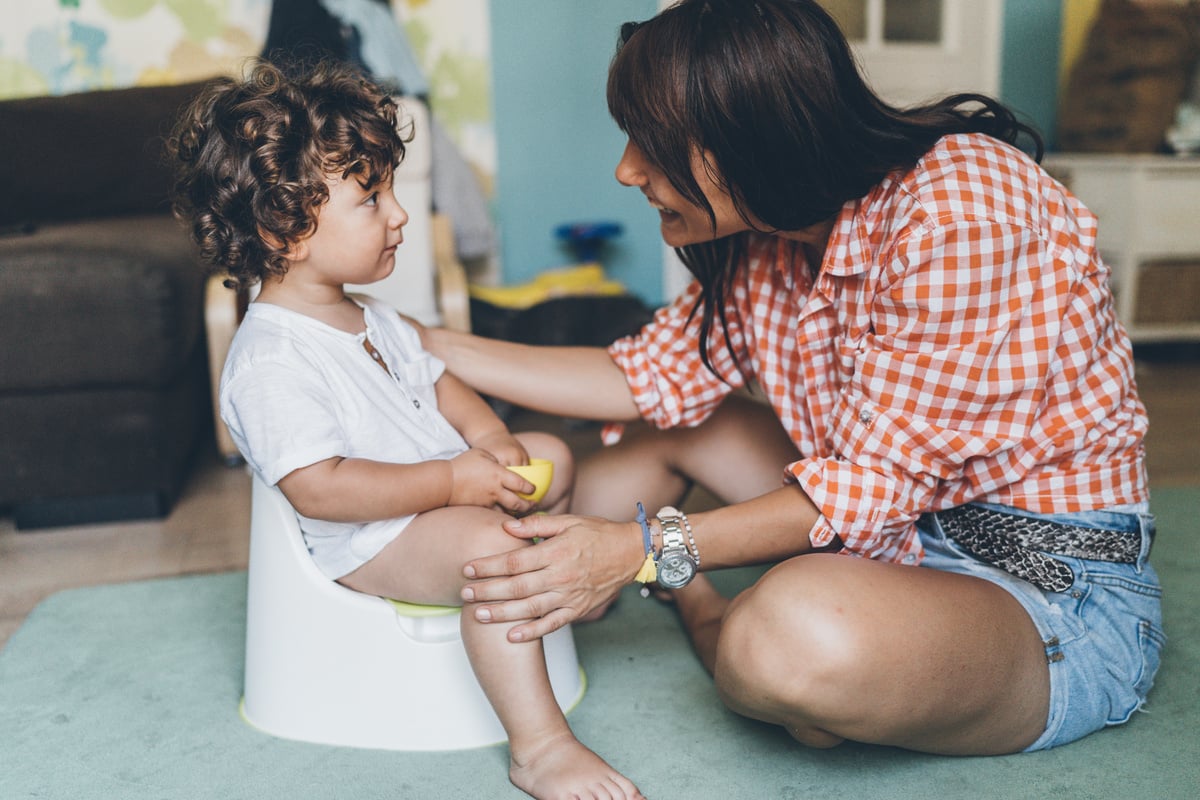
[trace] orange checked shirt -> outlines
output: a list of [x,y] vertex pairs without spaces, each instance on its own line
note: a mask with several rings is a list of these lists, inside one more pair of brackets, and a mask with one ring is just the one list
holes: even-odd
[[[1115,315],[1107,270],[1096,251],[1096,217],[1021,152],[981,134],[945,136],[908,174],[896,174],[841,210],[814,280],[798,243],[752,232],[746,262],[736,275],[726,307],[730,338],[749,376],[758,383],[802,456],[783,473],[809,496],[823,515],[809,534],[814,546],[828,545],[837,534],[849,552],[867,557],[918,564],[923,554],[913,525],[920,515],[977,500],[1006,504],[1041,513],[1078,511],[1148,500],[1143,444],[1148,419],[1135,389],[1130,344]],[[660,428],[699,425],[743,379],[716,331],[709,351],[720,378],[702,366],[697,347],[698,319],[686,321],[699,292],[695,283],[639,333],[611,344],[609,354],[622,367],[642,417]]]

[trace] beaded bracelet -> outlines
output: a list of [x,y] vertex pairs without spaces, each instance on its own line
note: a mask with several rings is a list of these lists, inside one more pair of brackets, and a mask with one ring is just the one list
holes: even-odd
[[697,569],[699,569],[701,560],[690,523],[686,515],[680,510],[679,517],[682,522],[688,541],[689,548],[692,553]]

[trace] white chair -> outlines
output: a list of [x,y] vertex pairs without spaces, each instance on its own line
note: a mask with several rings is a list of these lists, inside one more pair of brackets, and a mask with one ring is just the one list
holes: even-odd
[[[317,568],[303,542],[296,513],[279,490],[253,478],[243,715],[252,726],[279,737],[326,744],[396,750],[455,750],[500,743],[507,737],[474,675],[459,635],[460,609],[406,605],[352,591],[326,578]],[[581,699],[585,685],[569,625],[542,639],[554,696],[565,713]]]

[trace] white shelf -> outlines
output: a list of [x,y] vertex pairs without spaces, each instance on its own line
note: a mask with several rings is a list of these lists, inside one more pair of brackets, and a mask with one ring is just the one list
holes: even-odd
[[1141,270],[1146,264],[1176,261],[1200,264],[1200,159],[1150,154],[1051,154],[1046,157],[1044,166],[1076,195],[1099,219],[1098,244],[1104,258],[1112,270],[1119,317],[1134,341],[1154,341],[1200,339],[1200,308],[1194,320],[1168,323],[1136,323]]

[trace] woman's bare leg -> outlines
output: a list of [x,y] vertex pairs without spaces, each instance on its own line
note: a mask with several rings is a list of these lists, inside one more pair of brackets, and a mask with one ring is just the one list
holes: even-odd
[[946,754],[991,754],[1017,752],[1035,741],[1045,728],[1049,704],[1049,675],[1044,646],[1030,617],[1013,597],[996,585],[975,577],[831,554],[809,554],[781,563],[730,603],[724,617],[713,670],[717,688],[728,705],[738,713],[785,726],[799,741],[815,746],[830,746],[847,739]]
[[643,424],[630,424],[620,444],[603,448],[580,463],[571,512],[617,520],[634,520],[636,501],[642,501],[650,514],[661,506],[678,504],[694,484],[703,486],[726,503],[743,501],[778,488],[783,482],[785,466],[800,457],[772,410],[765,404],[739,396],[729,397],[705,423],[694,428],[658,430]]
[[[703,574],[672,596],[691,643],[730,709],[783,727],[810,746],[830,747],[847,738],[944,753],[1000,753],[1021,750],[1041,734],[1048,714],[1049,680],[1043,644],[1025,610],[1005,591],[981,579],[836,555],[810,554],[781,563],[732,601],[720,595]],[[582,464],[572,511],[632,519],[633,500],[642,499],[650,511],[664,504],[677,504],[693,483],[699,483],[730,504],[773,490],[780,484],[783,467],[799,457],[771,411],[760,405],[733,397],[707,422],[693,429],[661,431],[640,427],[628,439]]]
[[[534,797],[642,798],[635,786],[574,737],[553,695],[540,639],[519,643],[508,642],[507,633],[514,623],[480,623],[468,606],[461,616],[462,638],[476,676],[509,736],[511,782]],[[480,507],[461,506],[444,508],[421,514],[377,556],[339,582],[358,591],[417,603],[457,605],[463,584],[462,565],[470,558],[515,550],[530,543],[507,535],[500,526],[507,515]]]
[[[589,456],[578,466],[578,477],[570,512],[619,520],[634,520],[637,502],[641,500],[650,515],[663,505],[679,505],[693,486],[701,485],[726,503],[741,502],[776,489],[782,484],[785,466],[800,457],[772,410],[766,404],[736,394],[725,401],[704,424],[696,427],[658,430],[644,424],[629,425],[621,442]],[[684,625],[702,663],[708,667],[714,659],[719,617],[728,601],[719,595],[702,574],[686,589],[672,592]],[[588,618],[602,614],[606,606],[591,613]]]

